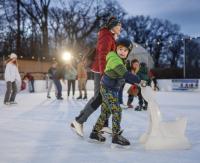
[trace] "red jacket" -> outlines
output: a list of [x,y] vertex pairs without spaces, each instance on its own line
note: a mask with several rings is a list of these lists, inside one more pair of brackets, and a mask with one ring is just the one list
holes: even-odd
[[116,45],[115,41],[114,36],[107,28],[103,28],[99,31],[98,35],[97,46],[96,55],[94,61],[92,65],[92,71],[95,72],[103,74],[105,68],[106,62],[106,55],[111,51],[115,51],[116,49]]

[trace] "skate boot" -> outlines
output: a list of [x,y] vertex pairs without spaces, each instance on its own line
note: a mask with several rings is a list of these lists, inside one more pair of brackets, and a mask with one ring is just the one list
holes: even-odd
[[142,111],[143,109],[143,107],[141,106],[137,106],[135,109],[135,111]]
[[143,110],[145,110],[146,111],[148,107],[146,104],[144,107],[143,105]]
[[85,100],[87,100],[87,95],[86,95],[82,98]]
[[83,124],[78,123],[76,120],[72,122],[71,125],[72,130],[76,132],[77,135],[83,137],[84,133],[83,135]]
[[133,108],[133,105],[131,104],[126,105],[129,107],[127,108],[131,108],[129,109]]
[[10,101],[10,104],[19,104],[15,101]]
[[102,134],[96,131],[92,131],[92,133],[90,135],[90,139],[97,142],[105,142],[106,140],[106,138],[101,135]]
[[130,142],[120,134],[122,134],[122,131],[121,131],[117,134],[113,135],[112,139],[112,143],[111,148],[120,147],[122,147],[129,148],[130,144]]
[[82,98],[81,94],[80,96],[76,98],[77,100],[82,99]]

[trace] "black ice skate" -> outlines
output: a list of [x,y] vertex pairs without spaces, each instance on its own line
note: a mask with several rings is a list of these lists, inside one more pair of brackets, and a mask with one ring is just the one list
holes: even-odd
[[86,95],[82,98],[85,100],[87,100],[87,95]]
[[95,141],[98,142],[105,142],[106,138],[102,136],[99,132],[93,131],[92,132],[90,135],[90,139]]
[[148,107],[146,104],[144,107],[143,105],[143,110],[145,110],[146,111]]
[[80,96],[76,98],[78,100],[82,99],[82,96]]
[[137,106],[135,109],[135,111],[142,111],[143,110],[143,106]]
[[118,134],[113,135],[112,139],[112,143],[111,148],[119,147],[128,148],[130,147],[130,142],[120,134],[123,132],[119,132]]

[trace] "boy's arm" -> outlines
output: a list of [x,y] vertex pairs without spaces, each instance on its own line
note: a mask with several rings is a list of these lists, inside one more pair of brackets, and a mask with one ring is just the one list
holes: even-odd
[[140,83],[141,79],[136,75],[133,74],[126,69],[124,65],[120,64],[114,68],[114,71],[120,76],[124,78],[127,83],[132,84],[136,83]]

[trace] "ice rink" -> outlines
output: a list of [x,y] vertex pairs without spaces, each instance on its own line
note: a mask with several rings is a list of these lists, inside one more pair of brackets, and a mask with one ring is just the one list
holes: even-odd
[[[46,99],[46,93],[22,93],[18,94],[16,99],[18,105],[7,106],[3,105],[3,94],[0,95],[0,163],[100,163],[104,162],[109,163],[200,163],[200,92],[157,92],[156,97],[157,101],[159,104],[164,120],[173,120],[177,117],[183,116],[188,118],[188,122],[186,131],[186,135],[191,143],[192,144],[192,148],[188,150],[158,150],[153,151],[145,150],[143,146],[139,143],[139,138],[144,132],[148,126],[148,115],[147,111],[136,112],[132,109],[127,110],[123,110],[122,124],[121,126],[124,130],[123,135],[131,141],[131,149],[110,149],[111,137],[107,135],[107,141],[103,144],[96,144],[88,141],[88,137],[99,114],[100,109],[93,114],[84,125],[84,131],[85,135],[83,139],[79,137],[71,131],[70,124],[79,113],[86,103],[87,101],[80,100],[78,101],[70,97],[68,100],[66,97],[66,92],[63,93],[64,100],[60,101],[56,100],[52,92],[52,99]],[[125,91],[124,94],[124,101],[127,102],[127,96]],[[89,92],[89,97],[92,97],[92,92]],[[137,100],[135,100],[133,105],[137,105]],[[78,96],[78,92],[76,92],[76,97]]]

